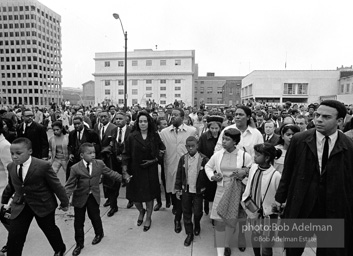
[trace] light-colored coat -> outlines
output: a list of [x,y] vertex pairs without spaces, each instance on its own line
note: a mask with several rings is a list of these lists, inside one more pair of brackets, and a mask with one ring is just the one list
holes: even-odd
[[[56,151],[56,146],[55,135],[49,139],[49,154],[51,157],[50,162],[51,160],[51,165],[55,159]],[[64,158],[67,162],[69,158],[68,149],[68,134],[65,134],[63,138],[63,139],[62,147],[63,151]]]
[[8,179],[7,165],[12,162],[12,160],[10,150],[10,145],[11,145],[1,133],[0,136],[0,194],[2,194],[3,190],[7,183]]
[[179,160],[183,155],[187,153],[186,144],[186,139],[190,136],[197,137],[197,130],[195,127],[184,125],[180,126],[180,130],[177,134],[174,130],[173,124],[160,132],[161,139],[165,146],[166,150],[164,156],[164,163],[166,183],[166,191],[169,193],[175,193],[175,187],[174,189],[175,184],[177,171]]

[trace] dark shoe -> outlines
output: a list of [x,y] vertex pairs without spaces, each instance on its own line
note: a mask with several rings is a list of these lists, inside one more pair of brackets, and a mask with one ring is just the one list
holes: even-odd
[[127,205],[127,209],[129,209],[133,207],[133,202],[129,201]]
[[62,250],[61,248],[61,251],[55,253],[54,256],[63,256],[66,250],[66,247],[64,243]]
[[168,202],[166,204],[166,208],[170,208],[171,204],[172,203]]
[[157,203],[154,208],[154,211],[159,211],[162,206],[162,203]]
[[109,217],[113,216],[117,211],[118,213],[118,207],[113,207],[115,208],[111,208],[107,214],[108,218]]
[[239,247],[238,249],[242,252],[244,252],[246,249],[246,247]]
[[5,253],[7,252],[7,245],[3,246],[3,247],[0,251],[0,252]]
[[103,233],[99,235],[97,235],[95,236],[92,242],[92,246],[93,245],[100,243],[100,242],[104,236],[104,233]]
[[104,202],[103,207],[107,207],[110,206],[110,202],[108,198],[105,203]]
[[85,247],[82,245],[77,244],[75,248],[72,253],[73,256],[76,256],[80,254],[82,249]]
[[228,247],[226,247],[224,252],[224,256],[230,256],[231,254],[231,249]]
[[[144,216],[146,212],[145,208],[144,210],[143,208],[142,213],[141,211],[139,217],[137,221],[137,226],[141,226],[143,222]],[[141,216],[142,214],[142,218],[140,218]]]
[[150,224],[149,226],[144,226],[143,231],[146,232],[150,229],[152,221],[151,219]]
[[188,234],[184,242],[184,246],[190,246],[191,242],[193,241],[194,235],[192,234]]
[[172,214],[175,215],[176,215],[176,208],[174,206],[172,209]]
[[194,235],[197,236],[200,234],[200,227],[195,227],[194,230]]
[[182,227],[180,221],[174,221],[175,227],[175,229],[174,229],[176,233],[180,233],[182,231]]

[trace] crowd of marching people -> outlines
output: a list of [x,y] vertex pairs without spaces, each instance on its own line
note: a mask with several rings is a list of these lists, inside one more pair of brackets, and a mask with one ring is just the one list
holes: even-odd
[[[184,228],[186,235],[184,246],[189,246],[202,231],[201,222],[202,215],[209,215],[214,227],[216,254],[230,256],[236,247],[241,253],[251,246],[256,256],[273,254],[273,242],[260,242],[262,233],[252,232],[251,245],[246,243],[244,228],[247,220],[256,221],[272,221],[281,218],[304,219],[344,219],[344,248],[323,248],[318,244],[317,255],[351,255],[353,251],[351,240],[353,236],[353,105],[346,105],[334,100],[327,100],[317,104],[304,105],[288,103],[275,105],[256,103],[223,108],[187,107],[177,102],[163,107],[151,104],[143,108],[137,105],[125,110],[113,105],[93,107],[63,105],[59,106],[54,103],[47,109],[17,107],[0,109],[0,167],[1,219],[8,231],[7,244],[0,250],[10,256],[21,255],[31,221],[34,217],[57,255],[64,255],[66,248],[59,229],[55,223],[55,210],[60,202],[60,210],[67,211],[70,204],[74,207],[74,227],[76,246],[71,255],[79,255],[84,247],[84,224],[86,211],[96,234],[91,244],[98,244],[105,236],[100,214],[100,188],[102,184],[105,201],[103,207],[110,207],[107,216],[112,217],[118,210],[119,188],[126,187],[127,208],[136,207],[136,226],[142,226],[145,233],[152,227],[153,213],[163,207],[161,196],[165,196],[165,208],[172,208],[175,233],[180,233]],[[293,248],[285,243],[287,256],[303,255],[304,243]],[[56,175],[61,171],[65,173],[66,183],[62,184]],[[53,135],[48,138],[48,132],[51,128]],[[319,240],[323,234],[315,234]]]

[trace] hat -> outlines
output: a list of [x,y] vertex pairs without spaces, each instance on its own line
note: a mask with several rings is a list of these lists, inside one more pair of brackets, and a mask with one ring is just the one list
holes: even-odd
[[316,107],[314,104],[310,104],[308,107],[308,109],[311,108],[313,108],[315,111]]
[[214,122],[218,122],[222,123],[224,121],[223,117],[215,115],[211,115],[213,116],[208,116],[207,119],[207,123]]

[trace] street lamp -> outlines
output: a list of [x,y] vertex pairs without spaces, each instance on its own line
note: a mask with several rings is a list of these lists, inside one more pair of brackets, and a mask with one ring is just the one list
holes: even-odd
[[121,24],[121,25],[125,40],[125,61],[124,78],[124,110],[127,111],[127,32],[125,31],[124,30],[122,22],[118,14],[114,13],[113,12],[113,16],[114,18],[119,20]]

